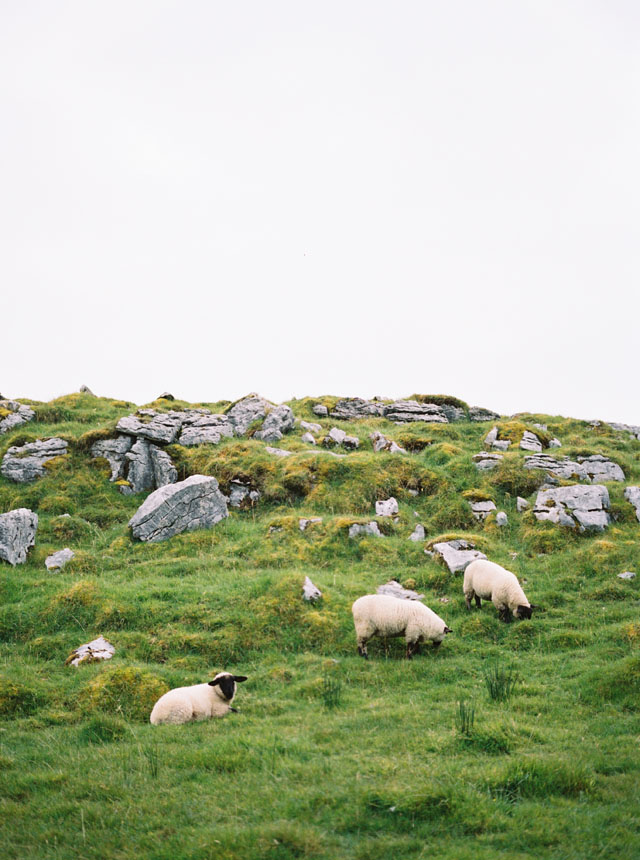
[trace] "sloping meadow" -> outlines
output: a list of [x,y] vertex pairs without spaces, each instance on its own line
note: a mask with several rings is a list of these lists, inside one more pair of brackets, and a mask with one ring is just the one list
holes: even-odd
[[[181,480],[195,474],[215,476],[226,495],[239,483],[261,493],[214,527],[150,545],[133,540],[127,523],[146,496],[122,494],[104,461],[90,455],[95,440],[114,437],[117,420],[135,411],[134,404],[79,393],[45,404],[29,401],[36,419],[0,437],[0,459],[10,446],[58,435],[69,443],[69,454],[48,464],[44,477],[25,485],[0,477],[0,513],[26,506],[40,517],[36,541],[24,565],[0,564],[0,797],[3,856],[14,858],[336,858],[587,858],[640,855],[638,803],[640,708],[640,525],[623,489],[640,483],[640,442],[627,432],[579,420],[528,414],[490,422],[469,421],[467,404],[445,397],[466,416],[451,423],[394,423],[376,415],[350,422],[315,416],[313,405],[335,409],[337,397],[309,398],[288,403],[298,419],[321,424],[316,446],[304,443],[299,425],[275,444],[291,456],[277,457],[253,434],[192,447],[166,446]],[[546,474],[523,468],[527,452],[517,447],[526,430],[563,443],[553,456],[583,457],[601,453],[622,467],[626,481],[609,483],[611,523],[603,533],[581,533],[536,519],[531,509]],[[438,649],[405,661],[402,640],[371,640],[368,663],[357,655],[350,604],[392,578],[417,591],[454,631]],[[530,620],[501,623],[491,603],[466,611],[461,580],[424,549],[460,537],[517,574],[530,601],[539,607]],[[150,727],[148,717],[155,700],[171,687],[204,682],[223,669],[249,676],[234,702],[240,712],[226,719],[182,726]],[[496,469],[479,471],[472,460],[494,422],[510,445]],[[111,661],[65,666],[72,650],[102,635],[117,649]],[[360,439],[357,450],[321,444],[332,426]],[[490,499],[508,520],[499,527],[495,513],[478,522],[470,505]],[[45,558],[66,546],[76,555],[61,571],[46,571]],[[374,452],[369,436],[377,431],[407,453]],[[315,605],[302,601],[302,583],[307,574],[324,594]],[[393,496],[399,504],[397,517],[376,517],[375,502]],[[348,537],[352,525],[376,522],[381,536]],[[159,412],[192,407],[181,401],[160,400],[148,405]],[[408,540],[418,523],[425,529],[425,541]],[[221,413],[233,403],[195,404]],[[518,496],[531,503],[528,512],[517,512]],[[624,571],[638,572],[636,579],[619,579]]]

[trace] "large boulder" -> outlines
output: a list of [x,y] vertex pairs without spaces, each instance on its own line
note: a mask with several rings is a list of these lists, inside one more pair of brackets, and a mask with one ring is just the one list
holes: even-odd
[[332,418],[343,420],[351,420],[375,416],[382,417],[384,413],[384,408],[382,403],[377,401],[370,401],[359,398],[348,398],[338,401],[334,409],[330,414]]
[[9,400],[0,398],[0,435],[8,432],[32,420],[35,416],[35,412],[29,406],[21,404],[17,401]]
[[558,459],[546,454],[538,453],[538,454],[524,457],[524,469],[537,469],[545,471],[550,476],[564,480],[589,481],[589,477],[585,467],[578,462],[573,461],[566,457]]
[[625,489],[624,496],[634,507],[636,512],[636,517],[640,523],[640,486],[630,486]]
[[261,429],[254,434],[255,438],[271,443],[282,440],[284,434],[293,428],[295,422],[295,418],[292,411],[289,406],[283,404],[272,408],[263,422]]
[[215,414],[189,413],[183,422],[182,429],[178,441],[180,445],[191,446],[203,444],[218,444],[222,437],[230,438],[234,436],[233,426],[228,416]]
[[46,440],[39,440],[20,446],[14,446],[10,447],[3,458],[0,471],[3,476],[18,483],[25,483],[33,481],[45,475],[45,464],[53,459],[67,454],[68,443],[60,438],[54,437]]
[[581,531],[602,531],[610,524],[609,505],[609,493],[604,485],[573,485],[564,487],[541,489],[537,495],[533,512],[538,520],[552,522],[569,527],[577,528]]
[[14,566],[25,562],[28,550],[35,544],[35,539],[38,523],[38,515],[26,508],[20,508],[0,515],[0,559],[7,561]]
[[524,450],[535,452],[541,452],[543,449],[543,442],[532,432],[525,429],[519,447]]
[[114,439],[99,440],[93,444],[90,450],[91,454],[94,458],[102,458],[107,460],[111,469],[111,475],[110,479],[112,482],[125,478],[127,460],[125,455],[130,451],[134,443],[133,437],[122,434]]
[[444,408],[438,405],[429,403],[424,403],[413,400],[400,400],[384,406],[384,415],[388,420],[401,423],[419,421],[435,423],[448,423],[448,419],[445,413]]
[[592,481],[616,481],[621,482],[625,480],[624,472],[620,466],[603,455],[596,454],[586,457],[577,457],[578,461],[583,467]]
[[121,418],[115,428],[121,433],[143,438],[154,443],[169,444],[175,442],[181,429],[186,412],[173,412],[159,413],[151,409],[140,409],[137,415],[131,415]]
[[177,482],[177,471],[167,453],[156,445],[150,443],[143,438],[139,438],[125,456],[128,463],[127,478],[132,493],[137,493],[159,488]]
[[161,487],[150,494],[129,522],[134,537],[142,541],[155,542],[162,541],[182,532],[213,526],[228,516],[226,497],[220,492],[216,478],[200,475],[194,475],[181,482]]
[[464,539],[455,539],[449,541],[439,542],[433,545],[433,552],[427,549],[425,552],[430,555],[434,553],[444,561],[451,573],[462,572],[465,570],[468,564],[477,559],[486,559],[486,555],[475,549],[474,544]]
[[254,421],[264,419],[270,411],[274,408],[274,404],[263,398],[257,394],[251,393],[234,404],[226,413],[234,429],[235,436],[241,436],[245,435],[249,427]]

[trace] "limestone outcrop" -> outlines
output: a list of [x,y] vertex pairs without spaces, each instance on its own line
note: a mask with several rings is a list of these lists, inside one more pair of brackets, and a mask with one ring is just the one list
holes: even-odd
[[19,508],[0,515],[0,559],[4,560],[13,566],[24,563],[27,558],[28,550],[35,545],[35,538],[38,525],[38,515],[27,508]]
[[149,495],[129,522],[134,537],[142,541],[157,542],[166,540],[175,535],[187,531],[211,527],[228,516],[226,497],[220,492],[216,478],[200,475],[194,475],[183,481],[162,487]]
[[538,492],[534,508],[535,518],[542,521],[548,521],[569,527],[577,528],[581,531],[602,531],[610,524],[609,505],[609,495],[606,487],[602,485],[573,485],[564,487],[542,489]]
[[433,545],[433,552],[425,550],[427,554],[436,554],[444,561],[451,573],[463,572],[468,564],[475,559],[485,559],[486,555],[475,549],[474,544],[464,539],[455,539],[449,541],[439,542]]
[[63,568],[76,554],[69,548],[64,548],[49,556],[45,560],[45,565],[48,570],[58,570]]
[[45,464],[57,457],[67,455],[68,442],[56,437],[44,440],[37,440],[21,446],[13,446],[9,448],[3,458],[0,472],[4,477],[19,483],[28,483],[46,475]]
[[8,432],[30,421],[35,417],[35,413],[33,409],[16,401],[0,398],[0,435]]

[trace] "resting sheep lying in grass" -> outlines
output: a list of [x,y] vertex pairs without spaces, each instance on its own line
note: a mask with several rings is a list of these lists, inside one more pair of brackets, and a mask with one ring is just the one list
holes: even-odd
[[480,608],[482,599],[491,600],[498,611],[500,619],[506,622],[511,621],[511,614],[518,618],[531,618],[532,608],[516,576],[511,572],[497,564],[485,559],[478,559],[471,562],[465,569],[463,587],[467,609],[471,610],[471,599],[475,597],[476,606]]
[[150,722],[155,725],[164,724],[182,724],[196,720],[202,720],[214,717],[222,717],[235,710],[231,706],[236,690],[236,683],[247,680],[246,676],[235,676],[227,672],[220,672],[211,682],[172,689],[162,696],[155,704],[150,716]]
[[432,641],[435,648],[439,647],[446,634],[452,632],[442,619],[426,606],[418,601],[401,599],[392,596],[376,594],[363,596],[355,601],[352,607],[359,654],[367,659],[367,642],[372,636],[391,637],[404,635],[407,645],[406,658],[411,659],[415,653],[419,653],[420,643],[427,639]]

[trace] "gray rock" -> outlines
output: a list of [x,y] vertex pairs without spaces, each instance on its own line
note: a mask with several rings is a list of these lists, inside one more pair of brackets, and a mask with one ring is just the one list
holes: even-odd
[[19,508],[0,515],[0,559],[7,561],[13,566],[24,563],[27,557],[28,550],[35,545],[35,539],[38,523],[38,515],[26,508]]
[[425,529],[423,525],[418,523],[415,527],[413,533],[409,536],[409,540],[416,542],[420,542],[424,541],[426,536]]
[[500,418],[499,414],[487,409],[481,407],[473,406],[469,408],[469,419],[472,421],[484,422],[485,421],[493,421]]
[[525,430],[519,446],[521,449],[536,452],[540,452],[544,449],[542,443],[536,435],[530,431]]
[[562,446],[562,443],[555,437],[550,440],[548,448],[558,448]]
[[70,548],[65,548],[49,556],[45,560],[45,565],[48,570],[53,570],[62,569],[66,564],[69,561],[76,555]]
[[548,428],[546,424],[538,423],[533,423],[533,426],[545,432],[546,432]]
[[511,444],[511,440],[496,440],[493,444],[493,448],[501,451],[505,451],[509,448]]
[[358,448],[360,443],[359,438],[354,436],[346,435],[342,442],[342,446],[350,450],[354,450]]
[[185,412],[175,412],[159,413],[152,410],[139,410],[138,416],[134,415],[125,416],[118,421],[116,428],[119,432],[145,439],[154,443],[169,444],[175,442],[181,429],[183,420],[185,416]]
[[479,559],[486,559],[486,555],[475,549],[472,543],[463,539],[450,540],[452,541],[441,542],[434,544],[433,549],[437,555],[441,557],[449,569],[451,573],[464,571],[469,563],[474,560]]
[[596,454],[588,457],[577,457],[578,461],[584,468],[591,479],[598,481],[617,481],[621,482],[625,480],[624,472],[618,464],[601,455]]
[[249,485],[239,481],[230,481],[230,487],[229,506],[235,508],[245,508],[255,506],[260,498],[260,492]]
[[387,439],[384,435],[379,432],[374,432],[369,435],[372,442],[374,452],[386,451],[390,453],[397,453],[406,454],[407,451],[395,443],[395,441]]
[[309,518],[299,518],[299,528],[301,532],[305,531],[308,526],[321,523],[323,521],[321,517],[313,517]]
[[608,512],[609,504],[609,496],[606,487],[599,485],[584,486],[580,485],[573,485],[565,487],[542,489],[538,492],[534,508],[534,514],[538,520],[545,520],[569,527],[578,527],[580,531],[602,531],[609,525],[610,519]]
[[8,432],[32,420],[35,416],[35,411],[28,406],[21,404],[17,401],[0,398],[0,410],[10,412],[4,418],[0,417],[0,435]]
[[483,522],[490,513],[496,510],[496,506],[494,502],[490,500],[485,501],[476,501],[470,502],[472,513],[476,520]]
[[447,417],[442,407],[438,405],[430,403],[423,403],[413,400],[401,400],[384,406],[384,415],[388,420],[401,423],[419,421],[434,423],[448,423]]
[[178,440],[179,444],[186,446],[193,446],[203,444],[218,444],[221,438],[231,438],[234,434],[233,425],[227,415],[190,413],[184,419]]
[[[622,432],[627,432],[636,439],[640,440],[640,425],[631,425],[615,422],[608,422],[608,426],[617,431]],[[599,424],[601,422],[595,422],[595,424]]]
[[320,433],[322,430],[322,426],[319,424],[310,422],[304,421],[300,421],[300,425],[302,429],[310,432],[311,433]]
[[333,427],[325,437],[322,443],[326,446],[335,445],[341,445],[347,436],[346,432],[339,428]]
[[124,478],[126,471],[126,467],[128,462],[125,455],[130,451],[133,444],[133,438],[123,434],[114,439],[101,440],[94,443],[90,450],[92,457],[97,458],[103,458],[107,460],[111,469],[111,475],[110,479],[112,482]]
[[544,471],[549,475],[565,480],[589,481],[589,477],[584,466],[577,462],[573,461],[566,457],[559,459],[554,458],[546,454],[539,454],[531,456],[524,457],[524,469],[539,469]]
[[291,456],[293,452],[282,449],[269,446],[265,446],[265,450],[269,453],[276,456],[283,458]]
[[487,448],[491,448],[496,441],[497,441],[499,429],[495,424],[485,437],[483,445],[484,444]]
[[444,414],[449,423],[465,420],[467,418],[467,414],[465,410],[451,404],[439,404],[438,407]]
[[496,516],[496,522],[498,526],[502,527],[508,525],[508,518],[506,512],[500,511]]
[[20,446],[13,446],[9,448],[3,458],[0,472],[4,477],[19,483],[25,483],[33,481],[45,475],[45,464],[56,457],[67,455],[67,442],[57,437],[45,440],[40,440]]
[[[375,416],[383,417],[383,405],[378,402],[367,401],[361,398],[347,398],[339,401],[331,413],[331,417],[342,420],[351,420]],[[314,407],[315,414],[322,414],[316,412]]]
[[631,503],[634,507],[636,512],[636,517],[640,523],[640,486],[628,486],[625,490],[624,495],[625,499]]
[[628,571],[624,571],[626,572],[618,573],[617,577],[623,580],[631,580],[637,577],[635,572]]
[[386,500],[376,501],[375,505],[376,515],[383,517],[391,517],[397,515],[399,512],[398,504],[395,498],[392,497]]
[[70,665],[77,666],[86,663],[91,663],[111,659],[115,652],[115,647],[107,640],[101,636],[89,643],[80,646],[72,652],[65,662],[65,665]]
[[321,404],[315,404],[312,409],[313,413],[321,417],[328,417],[328,411],[327,407]]
[[83,393],[88,394],[92,396],[95,396],[89,387],[85,385],[82,385],[79,390],[80,393]]
[[529,502],[523,498],[518,496],[516,502],[516,508],[519,513],[526,511],[530,506]]
[[163,392],[163,393],[159,395],[156,399],[158,400],[163,399],[170,401],[174,401],[176,399],[175,398],[171,393],[167,392]]
[[283,404],[272,408],[267,415],[260,430],[255,433],[253,437],[270,443],[282,440],[284,434],[293,428],[295,422],[295,418],[292,411],[289,406]]
[[424,598],[424,594],[420,594],[412,590],[403,588],[396,580],[391,580],[386,583],[377,587],[377,593],[380,594],[396,597],[397,599],[412,600],[418,601]]
[[502,454],[486,452],[482,452],[473,456],[472,459],[477,469],[481,471],[487,471],[497,467],[503,458]]
[[177,482],[177,472],[168,454],[159,447],[148,442],[140,437],[125,456],[128,462],[127,477],[132,492],[137,493],[159,488]]
[[194,475],[183,481],[157,489],[149,495],[129,522],[134,537],[142,541],[156,542],[165,540],[182,532],[211,527],[228,516],[226,497],[220,492],[216,478],[199,475]]
[[308,576],[305,576],[303,587],[303,599],[307,601],[314,602],[322,597],[322,593],[313,583]]
[[383,537],[383,536],[379,529],[378,525],[374,520],[366,524],[359,524],[355,523],[350,526],[348,534],[351,539],[361,536],[368,536]]
[[306,442],[304,443],[315,445],[317,444],[315,438],[309,432],[305,432],[301,437],[301,441]]
[[235,436],[241,436],[245,435],[250,425],[255,421],[261,419],[265,419],[268,413],[274,408],[274,404],[271,403],[257,394],[253,393],[241,399],[230,409],[226,413],[234,429]]

